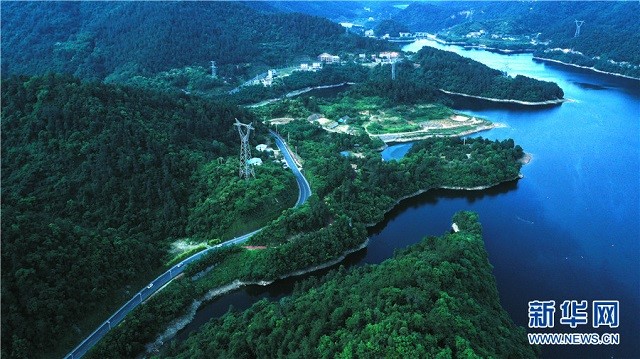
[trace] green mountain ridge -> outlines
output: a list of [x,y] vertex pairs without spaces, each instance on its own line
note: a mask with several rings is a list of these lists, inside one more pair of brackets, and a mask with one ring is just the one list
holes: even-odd
[[[187,236],[206,239],[230,238],[234,231],[246,232],[237,223],[260,225],[252,213],[259,210],[268,218],[291,205],[297,194],[291,174],[279,166],[259,168],[259,180],[248,183],[237,178],[237,134],[233,127],[233,117],[252,120],[252,115],[233,105],[118,86],[88,83],[61,74],[42,77],[3,79],[2,87],[2,356],[9,358],[64,355],[55,351],[80,341],[78,325],[88,334],[96,324],[90,318],[97,319],[130,298],[129,289],[133,291],[145,280],[162,270],[170,241]],[[266,129],[257,123],[258,133],[252,140],[265,140]],[[208,206],[225,207],[225,212],[205,210]],[[228,156],[232,162],[218,164]]]
[[49,72],[65,72],[83,79],[117,81],[137,75],[147,76],[174,68],[196,65],[208,67],[211,60],[217,62],[220,76],[231,78],[251,76],[251,68],[262,68],[286,64],[300,57],[313,58],[323,52],[367,50],[378,51],[395,47],[390,44],[345,33],[344,28],[323,18],[295,13],[265,13],[239,3],[222,2],[39,2],[25,3],[18,2],[2,4],[3,74],[43,74]]

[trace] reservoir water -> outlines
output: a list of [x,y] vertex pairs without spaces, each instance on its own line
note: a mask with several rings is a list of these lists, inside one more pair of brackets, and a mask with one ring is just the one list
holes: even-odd
[[[513,75],[519,74],[558,83],[570,101],[556,107],[522,109],[469,101],[455,104],[457,110],[507,125],[478,135],[493,139],[512,138],[534,157],[522,170],[524,179],[484,191],[432,191],[403,202],[387,215],[385,221],[372,229],[368,248],[353,254],[342,263],[346,266],[378,263],[392,256],[394,249],[405,247],[428,235],[439,235],[450,229],[452,215],[458,210],[472,210],[479,213],[486,246],[496,278],[502,304],[517,324],[526,328],[528,323],[528,302],[535,300],[556,300],[555,328],[527,331],[544,333],[567,332],[573,333],[598,332],[620,333],[620,345],[604,346],[544,346],[543,357],[564,358],[640,357],[640,195],[640,82],[562,66],[534,62],[530,54],[504,55],[437,44],[431,41],[422,40],[406,46],[405,50],[416,51],[423,46],[432,46],[458,53]],[[218,299],[202,307],[193,322],[177,335],[178,341],[211,318],[223,314],[231,304],[237,309],[243,309],[261,298],[275,300],[290,293],[298,277],[277,282],[267,287],[250,286]],[[560,305],[565,300],[587,300],[591,309],[591,300],[619,300],[620,326],[614,329],[592,329],[589,311],[589,324],[573,329],[559,323]],[[387,149],[386,160],[405,155],[408,144]]]

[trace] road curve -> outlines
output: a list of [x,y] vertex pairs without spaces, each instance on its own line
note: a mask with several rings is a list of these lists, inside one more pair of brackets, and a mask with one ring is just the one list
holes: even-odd
[[299,195],[296,207],[304,203],[312,194],[310,186],[306,178],[301,172],[301,166],[298,166],[289,147],[281,136],[275,132],[271,130],[269,130],[271,134],[274,138],[278,147],[286,160],[288,165],[291,169],[296,179],[299,189]]
[[[223,243],[210,247],[187,258],[175,265],[152,281],[150,284],[143,288],[86,338],[65,357],[67,359],[75,359],[80,358],[90,349],[106,335],[111,328],[117,326],[126,316],[129,313],[148,298],[184,271],[187,265],[200,259],[203,255],[219,248],[239,244],[246,241],[263,228],[254,231],[227,241]],[[296,207],[304,203],[311,195],[311,190],[308,182],[300,170],[294,159],[292,154],[284,139],[274,132],[270,131],[275,140],[277,145],[294,175],[299,189],[299,194],[298,199],[295,205]]]

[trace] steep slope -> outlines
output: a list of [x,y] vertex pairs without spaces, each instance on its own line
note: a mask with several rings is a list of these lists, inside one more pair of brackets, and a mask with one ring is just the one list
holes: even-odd
[[[208,239],[228,237],[238,222],[245,221],[269,199],[268,209],[277,213],[292,204],[290,175],[278,165],[279,171],[266,171],[260,181],[240,181],[237,177],[237,135],[232,126],[233,118],[251,119],[250,115],[231,105],[120,87],[86,83],[66,76],[48,75],[44,77],[6,79],[2,84],[2,358],[61,356],[61,347],[70,347],[95,326],[94,322],[127,299],[146,279],[162,270],[170,240],[184,237],[190,222],[190,236]],[[224,207],[225,211],[202,210],[209,202]],[[228,165],[219,165],[217,159],[229,155],[234,156]],[[196,228],[202,222],[209,224],[201,230]]]
[[3,71],[12,74],[41,74],[54,71],[69,73],[84,79],[113,80],[127,79],[137,74],[150,75],[165,70],[193,65],[208,66],[211,60],[218,61],[220,75],[227,77],[246,75],[246,67],[254,67],[282,65],[300,56],[314,57],[323,52],[332,52],[390,48],[388,44],[347,34],[341,26],[322,18],[302,14],[264,13],[239,3],[225,2],[79,2],[57,3],[40,2],[26,3],[4,3],[2,9]]

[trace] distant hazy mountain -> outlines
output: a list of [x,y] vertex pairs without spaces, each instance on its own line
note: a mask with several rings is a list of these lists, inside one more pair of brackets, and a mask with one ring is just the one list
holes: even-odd
[[264,11],[281,12],[294,12],[307,14],[326,18],[336,22],[362,20],[373,17],[375,21],[388,19],[402,10],[396,5],[403,4],[408,4],[408,2],[366,1],[263,1],[258,2],[246,2],[247,5],[256,9]]

